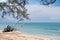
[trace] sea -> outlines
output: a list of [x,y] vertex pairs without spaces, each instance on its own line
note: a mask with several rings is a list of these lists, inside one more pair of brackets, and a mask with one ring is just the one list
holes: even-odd
[[39,35],[48,36],[60,37],[60,23],[5,23],[7,24],[3,23],[0,23],[0,30],[2,30],[8,26],[6,25],[10,25],[10,26],[15,28],[16,30],[14,31],[18,31],[24,33],[35,35]]

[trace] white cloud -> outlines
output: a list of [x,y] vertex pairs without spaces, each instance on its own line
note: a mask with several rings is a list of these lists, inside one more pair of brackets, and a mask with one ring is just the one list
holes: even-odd
[[[60,22],[60,7],[52,7],[50,6],[51,7],[43,6],[43,5],[27,5],[26,7],[27,7],[28,11],[27,11],[30,14],[29,17],[31,18],[31,22]],[[15,19],[11,16],[10,17],[6,16],[4,19],[2,19],[3,22],[5,22],[5,21],[7,22],[8,21],[9,22],[10,21],[10,22],[16,22],[17,20]],[[1,19],[1,18],[0,18]],[[0,21],[1,21],[1,20]]]
[[7,19],[6,20],[10,21],[14,20],[14,18],[10,16],[11,17],[7,16],[3,18]]
[[6,16],[3,18],[2,19],[0,15],[0,23],[11,23],[16,22],[18,21],[11,16]]
[[7,2],[7,0],[0,0],[0,2]]
[[27,6],[28,12],[30,15],[32,21],[33,21],[36,20],[34,21],[45,22],[60,22],[60,7],[53,7],[51,6],[49,7],[41,5],[29,5]]

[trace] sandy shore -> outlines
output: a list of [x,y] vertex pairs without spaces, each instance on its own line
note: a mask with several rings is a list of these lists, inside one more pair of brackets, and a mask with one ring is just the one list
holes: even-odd
[[25,34],[17,32],[4,32],[0,31],[0,40],[60,40],[60,39],[54,38],[45,37],[32,35]]

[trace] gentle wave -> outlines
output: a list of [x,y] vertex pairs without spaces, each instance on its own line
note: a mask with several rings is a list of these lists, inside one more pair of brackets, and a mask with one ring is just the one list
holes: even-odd
[[[18,24],[0,24],[0,29],[4,29],[7,25],[9,25],[13,27],[17,28],[17,30],[24,33],[31,34],[40,35],[53,36],[60,36],[60,23],[28,23],[24,24],[22,28],[21,29],[21,24],[20,23]],[[18,29],[19,29],[20,30],[18,30]]]

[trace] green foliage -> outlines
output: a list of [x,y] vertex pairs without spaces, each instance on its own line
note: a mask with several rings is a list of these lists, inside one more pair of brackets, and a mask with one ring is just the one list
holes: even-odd
[[50,6],[48,5],[53,4],[57,1],[55,0],[41,0],[41,3],[44,5]]
[[[29,19],[27,13],[27,9],[25,8],[26,2],[26,0],[19,0],[21,1],[15,0],[8,0],[7,3],[0,3],[0,10],[3,11],[2,14],[2,16],[0,17],[4,18],[4,16],[8,13],[13,15],[13,18],[20,19],[20,17],[24,18]],[[17,16],[14,15],[17,14]],[[6,11],[6,9],[7,9],[7,10]]]
[[[8,1],[4,3],[2,1],[0,4],[0,11],[2,11],[2,16],[0,17],[4,18],[4,17],[8,12],[9,16],[11,13],[13,16],[13,18],[20,19],[20,17],[24,18],[29,19],[28,15],[30,14],[27,14],[27,8],[26,10],[25,6],[28,0],[8,0]],[[47,5],[47,6],[56,2],[56,0],[41,0],[42,5]],[[14,15],[17,14],[17,16]],[[6,11],[6,9],[7,9],[7,10]]]

